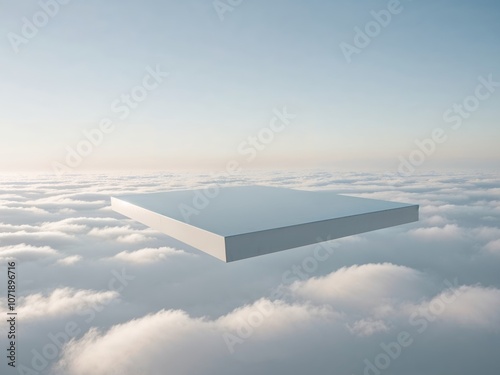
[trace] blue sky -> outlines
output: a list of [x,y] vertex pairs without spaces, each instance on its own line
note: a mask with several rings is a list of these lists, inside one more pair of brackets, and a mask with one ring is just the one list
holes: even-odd
[[[53,161],[64,163],[69,148],[76,148],[83,138],[82,131],[97,128],[101,119],[112,116],[115,128],[78,166],[78,170],[99,169],[131,169],[222,168],[229,159],[246,160],[238,151],[240,143],[269,125],[275,109],[285,108],[296,116],[248,165],[254,167],[319,167],[397,170],[400,156],[407,157],[415,148],[415,139],[429,138],[434,128],[440,127],[446,130],[449,139],[427,157],[422,168],[491,167],[498,163],[500,152],[497,146],[499,137],[500,93],[498,88],[454,131],[442,118],[445,111],[473,94],[481,76],[500,82],[499,5],[493,1],[401,1],[398,12],[348,63],[340,47],[341,42],[354,45],[355,27],[363,30],[374,18],[370,12],[388,9],[388,1],[243,1],[220,18],[211,1],[192,0],[182,1],[105,2],[73,0],[60,6],[56,14],[15,52],[10,40],[12,33],[21,36],[25,16],[30,21],[42,8],[39,2],[3,2],[1,15],[0,124],[4,132],[0,140],[0,170],[33,170],[50,172]],[[148,66],[170,73],[123,121],[111,111],[111,103],[141,83]]]

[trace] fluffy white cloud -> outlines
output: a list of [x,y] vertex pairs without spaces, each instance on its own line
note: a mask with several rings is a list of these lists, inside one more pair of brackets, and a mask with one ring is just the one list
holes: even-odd
[[24,244],[0,247],[0,259],[3,260],[10,259],[29,260],[33,260],[56,255],[58,252],[49,246],[35,246]]
[[264,298],[250,304],[236,309],[230,313],[218,319],[217,322],[224,332],[236,332],[240,329],[258,327],[258,333],[255,338],[267,338],[288,331],[299,328],[302,325],[314,320],[319,319],[323,321],[330,321],[342,317],[329,306],[316,306],[309,304],[300,303],[289,304],[279,300],[271,301]]
[[0,206],[0,215],[5,215],[7,216],[17,214],[23,214],[27,213],[32,214],[48,214],[49,212],[43,209],[36,207],[32,207],[10,206]]
[[0,233],[0,240],[7,242],[20,242],[20,241],[36,243],[44,242],[69,242],[74,239],[74,235],[70,234],[60,231],[48,231],[42,230],[33,232],[23,231],[10,232],[6,233]]
[[[64,353],[57,367],[58,373],[70,375],[82,375],[91,373],[96,375],[105,374],[150,374],[167,369],[173,373],[180,374],[194,373],[197,369],[202,370],[203,366],[199,361],[203,359],[207,360],[218,352],[220,357],[221,349],[208,344],[218,336],[216,328],[201,319],[194,319],[180,311],[161,311],[156,313],[115,326],[103,333],[95,329],[90,330],[84,337],[79,340],[71,342],[65,349]],[[197,358],[193,362],[193,355]]]
[[213,368],[223,368],[222,362],[229,354],[228,344],[223,338],[232,332],[236,334],[245,322],[251,322],[257,311],[268,311],[253,326],[248,325],[248,334],[257,345],[263,345],[281,335],[286,331],[290,333],[299,333],[310,324],[321,321],[327,322],[333,317],[331,310],[303,305],[289,305],[282,302],[260,300],[254,304],[237,309],[229,314],[216,320],[189,317],[184,311],[164,310],[111,327],[108,331],[104,332],[92,328],[83,338],[71,342],[65,347],[62,357],[55,368],[60,374],[73,375],[93,374],[97,375],[115,373],[124,375],[141,373],[150,374],[165,372],[180,374],[213,373]]
[[109,303],[119,297],[118,293],[114,291],[77,290],[70,288],[57,288],[47,295],[41,293],[31,294],[25,297],[19,298],[17,310],[19,315],[26,321],[37,319],[63,317],[83,310],[87,308]]
[[471,232],[473,236],[479,239],[484,240],[493,240],[500,239],[500,228],[498,227],[491,227],[487,226],[485,227],[481,227],[473,228]]
[[74,255],[70,256],[60,259],[56,262],[57,264],[67,266],[72,265],[82,260],[82,257],[79,255]]
[[154,238],[148,235],[154,234],[155,232],[149,229],[140,230],[136,230],[128,226],[118,226],[110,227],[109,226],[102,228],[95,228],[91,229],[88,233],[89,235],[94,236],[105,239],[114,240],[125,243],[134,243],[145,242],[153,240]]
[[457,291],[458,295],[457,302],[453,303],[447,308],[442,316],[443,319],[450,319],[462,325],[479,326],[499,332],[500,328],[500,290],[495,288],[488,288],[473,286],[462,286]]
[[123,235],[116,237],[116,241],[123,243],[138,243],[151,241],[155,238],[147,236],[143,235],[145,234],[140,233],[133,233],[129,234]]
[[177,250],[169,247],[163,247],[159,248],[146,248],[134,251],[124,251],[116,254],[113,258],[123,261],[132,263],[143,264],[152,263],[164,260],[171,256],[182,255],[187,255],[187,253],[181,250]]
[[426,240],[458,240],[462,237],[463,231],[457,225],[453,224],[447,224],[443,227],[432,227],[420,228],[413,230],[410,232],[414,237]]
[[459,286],[461,287],[446,290],[441,293],[432,299],[413,306],[407,307],[407,311],[416,312],[425,317],[430,316],[430,320],[438,319],[443,322],[453,324],[454,328],[463,327],[472,328],[477,327],[500,332],[500,289],[475,286]]
[[422,221],[425,222],[426,225],[429,225],[433,227],[440,226],[445,226],[448,222],[448,220],[444,217],[440,215],[434,215],[432,216],[427,218],[423,218]]
[[394,301],[402,302],[422,295],[424,280],[423,274],[413,269],[388,263],[382,264],[369,264],[358,266],[344,267],[324,277],[309,279],[305,281],[295,282],[291,287],[296,296],[315,301],[329,303],[336,309],[344,311],[374,310],[381,315],[387,314],[387,310],[391,310]]
[[500,256],[500,239],[499,239],[488,242],[485,246],[485,249],[490,252],[495,254],[499,254]]
[[102,200],[90,201],[79,200],[73,199],[63,194],[59,194],[52,196],[48,197],[44,197],[32,200],[28,200],[22,203],[25,206],[35,206],[45,208],[52,208],[56,207],[69,208],[92,208],[106,204],[106,201]]

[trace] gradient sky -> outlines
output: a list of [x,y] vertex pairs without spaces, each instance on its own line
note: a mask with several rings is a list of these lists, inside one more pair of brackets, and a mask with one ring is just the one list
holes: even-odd
[[1,104],[0,171],[37,170],[51,172],[51,162],[64,162],[67,147],[75,147],[83,138],[82,131],[98,127],[101,118],[112,116],[111,103],[142,81],[147,66],[159,66],[171,75],[135,109],[125,121],[115,120],[116,129],[77,167],[78,171],[93,169],[164,169],[192,167],[222,168],[229,159],[246,160],[237,150],[239,144],[269,124],[275,109],[286,108],[297,117],[252,162],[251,167],[289,167],[304,166],[372,168],[397,171],[399,155],[407,157],[415,147],[414,140],[428,137],[437,126],[445,129],[450,137],[426,161],[422,168],[471,166],[492,167],[500,160],[499,88],[455,131],[441,118],[447,109],[474,93],[480,75],[500,82],[500,22],[500,4],[496,1],[402,1],[402,12],[393,16],[388,26],[348,63],[339,46],[342,42],[353,44],[356,26],[362,29],[373,18],[369,11],[387,9],[388,1],[244,1],[221,21],[210,0],[167,1],[149,0],[140,2],[71,0],[15,54],[9,39],[9,33],[21,34],[24,16],[30,20],[41,9],[38,2],[3,2],[0,17],[0,100]]

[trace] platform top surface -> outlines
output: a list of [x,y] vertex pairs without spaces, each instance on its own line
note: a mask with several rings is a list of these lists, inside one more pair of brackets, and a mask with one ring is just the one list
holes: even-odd
[[332,191],[309,191],[275,187],[261,186],[238,186],[201,189],[197,190],[181,190],[165,192],[115,196],[115,198],[128,203],[167,217],[222,236],[229,236],[315,222],[400,208],[411,207],[417,205],[340,195]]

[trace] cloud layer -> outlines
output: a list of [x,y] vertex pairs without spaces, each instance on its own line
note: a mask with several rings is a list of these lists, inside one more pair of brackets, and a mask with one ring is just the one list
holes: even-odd
[[[468,374],[475,371],[497,375],[500,362],[496,349],[500,346],[500,243],[500,177],[492,174],[428,174],[404,178],[389,174],[312,172],[250,172],[236,176],[215,178],[205,174],[155,174],[135,176],[72,175],[56,181],[46,176],[27,176],[15,180],[4,177],[0,189],[0,256],[3,268],[9,259],[17,262],[18,300],[17,310],[23,325],[19,349],[20,365],[37,373],[61,375],[100,374],[281,374],[325,373],[352,374],[373,373],[373,366],[385,374]],[[228,264],[222,262],[109,210],[109,195],[199,187],[212,182],[231,185],[260,184],[312,190],[335,190],[343,194],[421,204],[421,220],[416,223],[332,241],[330,255],[313,269],[303,267],[304,261],[314,255],[313,245]],[[397,348],[398,337],[406,343],[397,356],[390,356],[385,348]],[[63,344],[55,345],[53,337],[65,338]],[[0,292],[6,296],[5,283],[0,283]],[[479,358],[474,366],[469,358]]]

